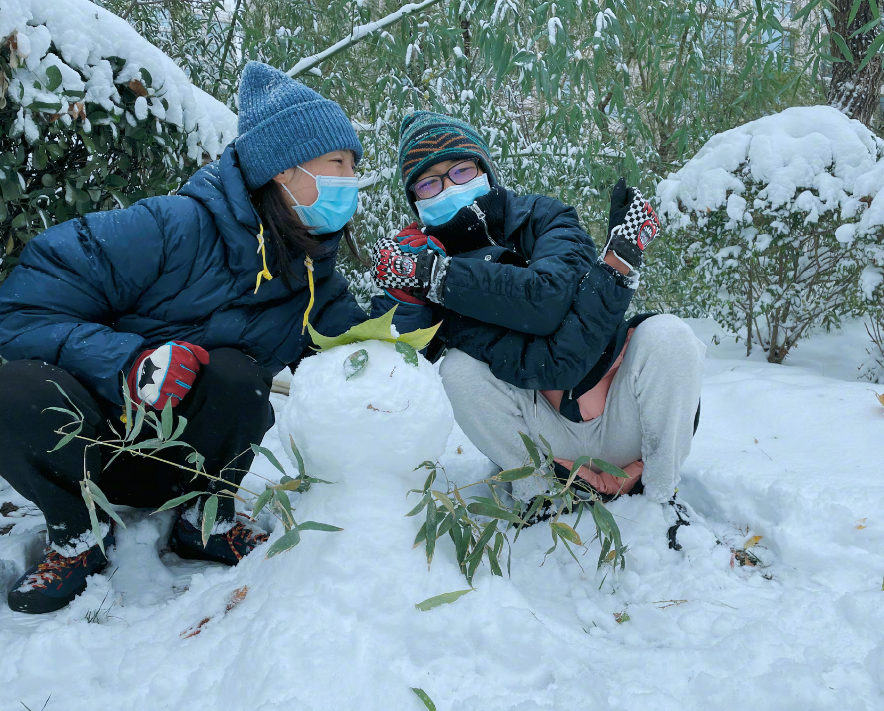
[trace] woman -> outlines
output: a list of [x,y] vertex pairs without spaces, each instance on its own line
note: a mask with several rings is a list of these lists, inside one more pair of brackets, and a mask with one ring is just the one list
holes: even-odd
[[[59,429],[70,417],[46,408],[70,406],[53,383],[57,383],[84,415],[83,437],[106,440],[115,436],[110,427],[124,416],[124,386],[133,400],[160,411],[168,399],[187,423],[182,439],[206,457],[205,468],[238,484],[253,459],[250,444],[259,442],[273,421],[269,400],[272,377],[286,366],[294,368],[312,343],[303,330],[308,318],[322,334],[337,335],[366,318],[334,267],[336,251],[357,205],[357,183],[353,170],[363,154],[360,142],[340,107],[267,65],[250,62],[241,77],[239,135],[218,160],[202,168],[174,195],[145,199],[127,209],[94,214],[50,228],[27,244],[20,263],[0,288],[0,354],[10,362],[0,368],[0,476],[40,508],[46,517],[50,550],[14,586],[7,599],[13,610],[35,613],[62,608],[86,587],[86,578],[104,567],[106,560],[95,540],[79,486],[86,470],[113,503],[152,508],[188,491],[206,489],[206,480],[191,481],[189,473],[135,456],[121,456],[105,469],[112,450],[75,440],[55,452]],[[267,537],[244,521],[236,522],[233,499],[222,496],[215,529],[203,548],[195,507],[176,523],[170,543],[179,555],[234,564]],[[160,455],[184,463],[187,452],[173,447]],[[109,520],[100,512],[105,545],[113,541]]]
[[[394,237],[380,240],[374,251],[374,280],[391,301],[429,305],[443,324],[429,355],[448,349],[440,369],[457,421],[472,442],[502,470],[521,466],[525,455],[519,432],[550,442],[555,458],[554,473],[565,480],[574,461],[587,454],[624,468],[630,479],[624,480],[583,467],[579,472],[583,491],[606,498],[641,490],[654,501],[667,502],[674,493],[681,465],[688,455],[698,409],[705,348],[682,321],[672,315],[624,317],[637,285],[644,250],[660,229],[656,215],[638,191],[619,181],[612,196],[608,240],[600,260],[593,241],[580,226],[576,210],[546,196],[516,194],[499,186],[486,144],[476,130],[455,118],[428,112],[416,112],[403,119],[398,160],[408,203],[421,220]],[[513,495],[530,507],[531,498],[542,492],[537,479],[514,481]]]

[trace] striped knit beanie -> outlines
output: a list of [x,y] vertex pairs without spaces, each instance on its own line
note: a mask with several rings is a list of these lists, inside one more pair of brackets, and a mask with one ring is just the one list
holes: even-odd
[[493,169],[488,145],[472,126],[456,118],[433,112],[417,111],[408,115],[403,119],[400,130],[399,166],[408,202],[416,215],[415,196],[411,188],[422,173],[435,164],[449,160],[470,159],[476,160],[487,176],[492,187],[498,183]]

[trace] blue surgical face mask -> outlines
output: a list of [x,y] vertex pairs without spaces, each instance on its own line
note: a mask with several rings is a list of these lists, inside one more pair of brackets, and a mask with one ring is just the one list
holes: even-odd
[[447,188],[438,195],[425,200],[419,200],[415,202],[421,220],[425,226],[436,226],[444,224],[451,220],[459,210],[470,205],[478,198],[490,192],[490,186],[487,174],[483,174],[462,185],[454,185]]
[[317,199],[310,206],[300,205],[286,185],[281,184],[295,203],[293,207],[301,221],[311,234],[321,235],[339,232],[356,212],[358,201],[358,179],[354,177],[316,176],[300,166],[296,167],[315,179],[318,193]]

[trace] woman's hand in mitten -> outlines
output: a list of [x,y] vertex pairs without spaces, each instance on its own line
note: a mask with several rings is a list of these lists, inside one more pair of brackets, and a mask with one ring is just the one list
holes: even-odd
[[657,235],[660,228],[659,219],[650,204],[637,189],[627,187],[625,181],[622,177],[613,189],[609,219],[609,231],[608,240],[603,252],[603,256],[610,252],[633,271],[638,271],[642,265],[644,250]]
[[161,411],[169,399],[175,406],[189,393],[201,366],[209,364],[209,354],[203,348],[184,342],[168,342],[159,348],[146,351],[140,355],[133,365],[127,379],[130,395],[136,404],[142,403]]

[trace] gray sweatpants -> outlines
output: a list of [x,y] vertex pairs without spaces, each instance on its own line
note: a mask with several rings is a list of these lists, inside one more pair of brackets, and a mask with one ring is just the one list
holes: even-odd
[[[539,446],[540,433],[550,442],[554,457],[574,460],[583,455],[596,457],[622,467],[642,458],[644,492],[652,501],[663,502],[671,497],[679,480],[679,472],[690,451],[694,420],[699,401],[706,347],[680,318],[670,315],[658,315],[645,320],[635,329],[622,362],[612,382],[602,416],[588,422],[575,423],[562,416],[538,392],[535,411],[534,391],[519,389],[494,377],[487,365],[456,349],[449,351],[441,363],[440,372],[458,424],[477,448],[503,470],[522,466],[528,457],[518,432],[528,433]],[[536,477],[513,483],[513,496],[524,501],[542,491]]]

